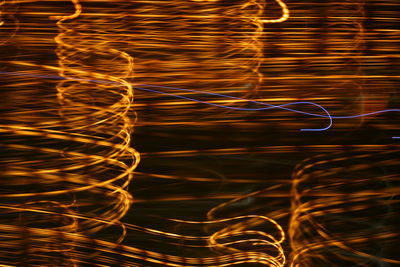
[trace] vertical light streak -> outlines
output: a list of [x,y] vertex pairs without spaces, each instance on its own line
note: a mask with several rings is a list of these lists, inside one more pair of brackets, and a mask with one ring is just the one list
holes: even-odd
[[299,164],[293,174],[292,203],[292,215],[289,228],[292,252],[290,267],[313,267],[319,265],[340,266],[349,265],[372,266],[381,266],[384,262],[388,263],[399,264],[400,260],[396,259],[397,255],[388,256],[392,246],[396,246],[399,236],[395,229],[395,222],[391,219],[396,214],[398,207],[397,201],[392,201],[399,195],[398,186],[398,151],[386,151],[373,154],[353,151],[353,153],[346,153],[340,152],[317,156],[308,159]]
[[[79,22],[79,16],[82,11],[82,7],[78,1],[74,0],[75,13],[71,15],[55,17],[60,31],[55,40],[58,46],[56,52],[60,68],[59,75],[63,77],[69,77],[77,79],[101,79],[114,82],[114,84],[98,84],[81,81],[60,81],[57,86],[61,115],[68,132],[75,134],[84,134],[94,140],[101,140],[106,145],[93,141],[88,143],[74,151],[83,153],[91,151],[102,158],[80,166],[82,174],[89,172],[94,187],[92,191],[105,190],[107,195],[115,197],[115,201],[108,204],[108,209],[97,215],[104,220],[114,223],[119,221],[127,212],[131,203],[131,198],[126,189],[133,176],[132,172],[139,162],[139,154],[131,148],[131,138],[133,122],[128,116],[133,100],[133,88],[125,79],[133,74],[133,58],[126,53],[113,47],[113,39],[107,39],[106,33],[98,38],[86,33],[93,24],[99,23],[107,28],[108,22],[103,18],[92,17],[91,21],[85,20]],[[90,221],[81,223],[82,232],[95,233],[109,226],[103,223]],[[116,169],[111,172],[104,167],[113,162],[124,167],[120,170],[111,165],[107,168]],[[86,159],[78,156],[72,159],[77,164]],[[103,210],[94,205],[92,210]],[[78,21],[67,22],[74,19]],[[79,35],[79,40],[75,39]]]

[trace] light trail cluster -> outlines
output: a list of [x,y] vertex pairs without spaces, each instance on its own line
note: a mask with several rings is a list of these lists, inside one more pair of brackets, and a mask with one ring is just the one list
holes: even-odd
[[[294,2],[278,0],[188,0],[166,1],[142,0],[70,0],[0,0],[0,95],[2,99],[0,123],[1,148],[0,207],[0,266],[239,266],[304,267],[341,266],[384,267],[400,264],[396,250],[399,245],[399,233],[396,228],[399,211],[399,152],[396,138],[389,139],[398,128],[398,75],[394,71],[398,66],[399,41],[395,0],[366,1],[360,0]],[[360,129],[385,134],[385,144],[365,142],[363,138],[345,138]]]
[[381,266],[391,264],[398,265],[400,261],[396,254],[396,249],[400,235],[396,229],[396,220],[399,209],[399,184],[398,151],[385,150],[380,152],[370,153],[363,152],[351,153],[339,152],[320,155],[308,159],[299,164],[293,174],[292,203],[292,215],[289,230],[293,255],[291,266],[321,266],[325,265],[334,266]]

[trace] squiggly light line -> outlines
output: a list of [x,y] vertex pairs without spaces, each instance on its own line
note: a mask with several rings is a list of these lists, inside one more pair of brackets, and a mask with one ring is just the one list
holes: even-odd
[[[213,106],[235,110],[244,111],[256,111],[267,110],[276,108],[284,110],[312,116],[316,116],[329,119],[329,124],[327,127],[319,129],[301,129],[301,131],[321,131],[328,130],[332,125],[332,118],[329,112],[323,107],[317,103],[305,101],[288,103],[280,105],[275,105],[269,104],[259,101],[250,100],[238,97],[230,96],[221,94],[195,90],[172,87],[152,85],[143,85],[136,86],[133,88],[140,90],[162,94],[171,96],[196,102]],[[149,86],[159,88],[171,89],[183,91],[193,92],[233,99],[239,100],[243,100],[248,102],[262,105],[268,107],[258,108],[241,108],[222,105],[217,104],[195,99],[166,92],[145,88],[142,86]],[[57,76],[38,75],[34,75],[22,73],[12,72],[0,72],[0,74],[5,74],[25,76],[42,78],[46,78],[64,80],[68,80],[83,81],[99,83],[106,84],[120,84],[112,81],[107,81],[87,79],[80,79]],[[324,111],[327,115],[324,116],[313,113],[305,112],[298,110],[287,108],[285,106],[297,105],[301,104],[306,105],[312,105],[318,107]]]

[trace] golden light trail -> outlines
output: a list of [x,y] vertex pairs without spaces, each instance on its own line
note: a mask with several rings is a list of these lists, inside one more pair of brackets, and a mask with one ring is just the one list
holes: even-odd
[[[227,266],[313,267],[336,266],[385,267],[400,264],[397,251],[400,238],[397,228],[399,209],[399,146],[393,136],[398,136],[398,74],[395,70],[399,68],[398,0],[293,1],[275,0],[111,0],[0,0],[0,138],[0,215],[0,266],[177,266],[182,267]],[[311,102],[326,108],[334,118],[332,128],[326,131],[304,132],[299,129],[319,129],[328,118]],[[391,112],[377,113],[388,108]]]

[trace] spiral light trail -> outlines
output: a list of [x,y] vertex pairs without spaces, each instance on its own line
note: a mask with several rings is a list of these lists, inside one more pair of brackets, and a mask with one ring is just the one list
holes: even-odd
[[399,217],[399,82],[399,2],[395,0],[294,1],[290,0],[65,0],[0,0],[0,137],[0,266],[178,266],[182,267],[223,266],[318,267],[333,266],[391,267],[400,265],[398,254],[400,236],[397,228]]

